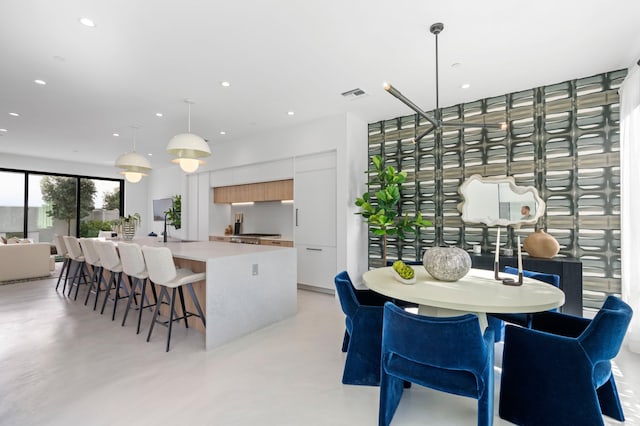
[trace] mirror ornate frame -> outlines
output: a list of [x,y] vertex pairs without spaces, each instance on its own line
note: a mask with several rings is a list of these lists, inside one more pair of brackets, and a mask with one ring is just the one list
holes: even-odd
[[546,205],[540,197],[536,188],[529,186],[524,187],[516,185],[513,177],[483,177],[479,175],[472,175],[463,182],[458,189],[459,194],[463,197],[463,201],[458,205],[458,209],[461,213],[463,222],[468,223],[483,223],[489,226],[510,226],[519,227],[524,224],[535,224],[544,213]]

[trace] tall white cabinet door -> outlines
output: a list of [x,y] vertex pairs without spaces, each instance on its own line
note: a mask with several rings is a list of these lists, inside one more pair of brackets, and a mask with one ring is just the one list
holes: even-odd
[[336,168],[323,169],[297,172],[294,179],[294,199],[295,203],[294,222],[295,244],[331,246],[336,246]]
[[336,190],[336,169],[335,152],[328,152],[296,159],[296,172],[294,176],[294,239],[298,254],[298,283],[329,290],[335,290],[334,281],[337,265],[336,235],[337,231]]

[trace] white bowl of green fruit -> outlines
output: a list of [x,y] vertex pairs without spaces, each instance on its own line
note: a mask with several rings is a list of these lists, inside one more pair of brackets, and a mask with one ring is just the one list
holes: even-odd
[[391,269],[394,277],[396,280],[404,284],[414,284],[416,281],[415,272],[413,268],[400,260],[396,260],[393,264]]

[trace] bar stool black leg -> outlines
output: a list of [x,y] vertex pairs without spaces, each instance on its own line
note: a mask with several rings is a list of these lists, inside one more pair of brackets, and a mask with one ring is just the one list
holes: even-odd
[[111,290],[115,282],[115,274],[112,273],[110,277],[109,281],[105,295],[105,297],[103,301],[100,313],[102,315],[104,312],[106,305],[107,302],[109,298]]
[[116,281],[116,291],[114,299],[114,303],[112,315],[112,321],[114,321],[118,302],[120,298],[120,289],[122,284],[122,274],[120,273],[115,273],[113,274],[117,276]]
[[[140,330],[142,311],[143,311],[144,305],[142,304],[139,309],[138,313],[137,324],[136,334],[139,334]],[[141,294],[144,295],[146,294],[147,279],[145,278],[142,282],[142,287]],[[156,306],[157,304],[157,296],[156,298]],[[155,287],[154,289],[154,296],[155,294]],[[144,297],[143,300],[144,302]]]
[[159,312],[162,302],[163,298],[166,296],[167,299],[169,299],[169,296],[167,291],[165,287],[161,287],[161,289],[157,305],[156,305],[151,323],[146,341],[149,342],[155,323],[156,323]]
[[[66,269],[67,273],[67,277],[68,275],[68,270],[70,263],[70,259],[66,258],[63,260],[63,264],[62,267],[60,271],[60,274],[58,278],[57,284],[55,289],[58,290],[60,283],[61,280],[65,272]],[[66,285],[66,277],[65,279],[65,287]],[[64,285],[63,287],[63,293],[64,291]]]
[[120,325],[125,326],[126,320],[128,316],[128,313],[130,309],[132,301],[135,295],[135,291],[137,287],[139,287],[140,280],[139,279],[134,277],[132,279],[130,276],[131,286],[131,291],[129,295],[127,304],[123,318],[122,324]]
[[[170,348],[170,342],[171,338],[172,326],[174,319],[174,309],[176,294],[176,290],[175,286],[172,290],[172,294],[170,302],[170,316],[168,326],[168,335],[167,339],[166,352],[168,352]],[[184,306],[184,301],[182,301],[182,302]],[[185,314],[185,320],[186,318],[186,312]]]
[[206,327],[206,321],[205,316],[202,310],[198,300],[195,294],[193,287],[191,283],[190,283],[186,285],[196,309],[201,320],[204,326]]
[[185,328],[189,328],[187,317],[188,319],[188,317],[185,305],[185,301],[182,287],[181,285],[178,289],[180,300],[182,311],[183,318],[185,323]]

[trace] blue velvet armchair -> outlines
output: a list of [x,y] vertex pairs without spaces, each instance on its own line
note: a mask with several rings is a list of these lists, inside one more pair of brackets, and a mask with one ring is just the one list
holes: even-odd
[[494,369],[494,342],[493,331],[490,327],[482,334],[477,316],[470,314],[453,317],[431,317],[413,314],[405,311],[391,303],[385,303],[384,309],[379,410],[379,425],[389,425],[395,413],[404,390],[403,383],[407,381],[437,390],[463,396],[478,399],[478,425],[493,425]]
[[538,313],[533,317],[531,329],[506,325],[499,409],[500,417],[519,425],[604,425],[602,414],[624,422],[624,417],[611,368],[610,360],[617,355],[632,316],[632,310],[626,303],[613,296],[609,296],[600,310],[592,320],[555,312]]
[[[493,328],[495,333],[495,341],[498,342],[504,340],[504,321],[525,327],[530,328],[533,314],[529,313],[495,313],[487,316],[489,326]],[[560,275],[543,273],[532,271],[523,270],[523,276],[545,282],[559,288],[560,282]],[[510,266],[506,266],[504,272],[509,274],[518,275],[518,269]]]
[[361,304],[347,272],[343,270],[335,278],[335,284],[342,309],[345,314],[346,332],[342,347],[347,352],[342,380],[343,384],[378,386],[380,381],[380,357],[383,311],[382,304],[378,304],[378,300],[374,300],[377,306],[373,306]]

